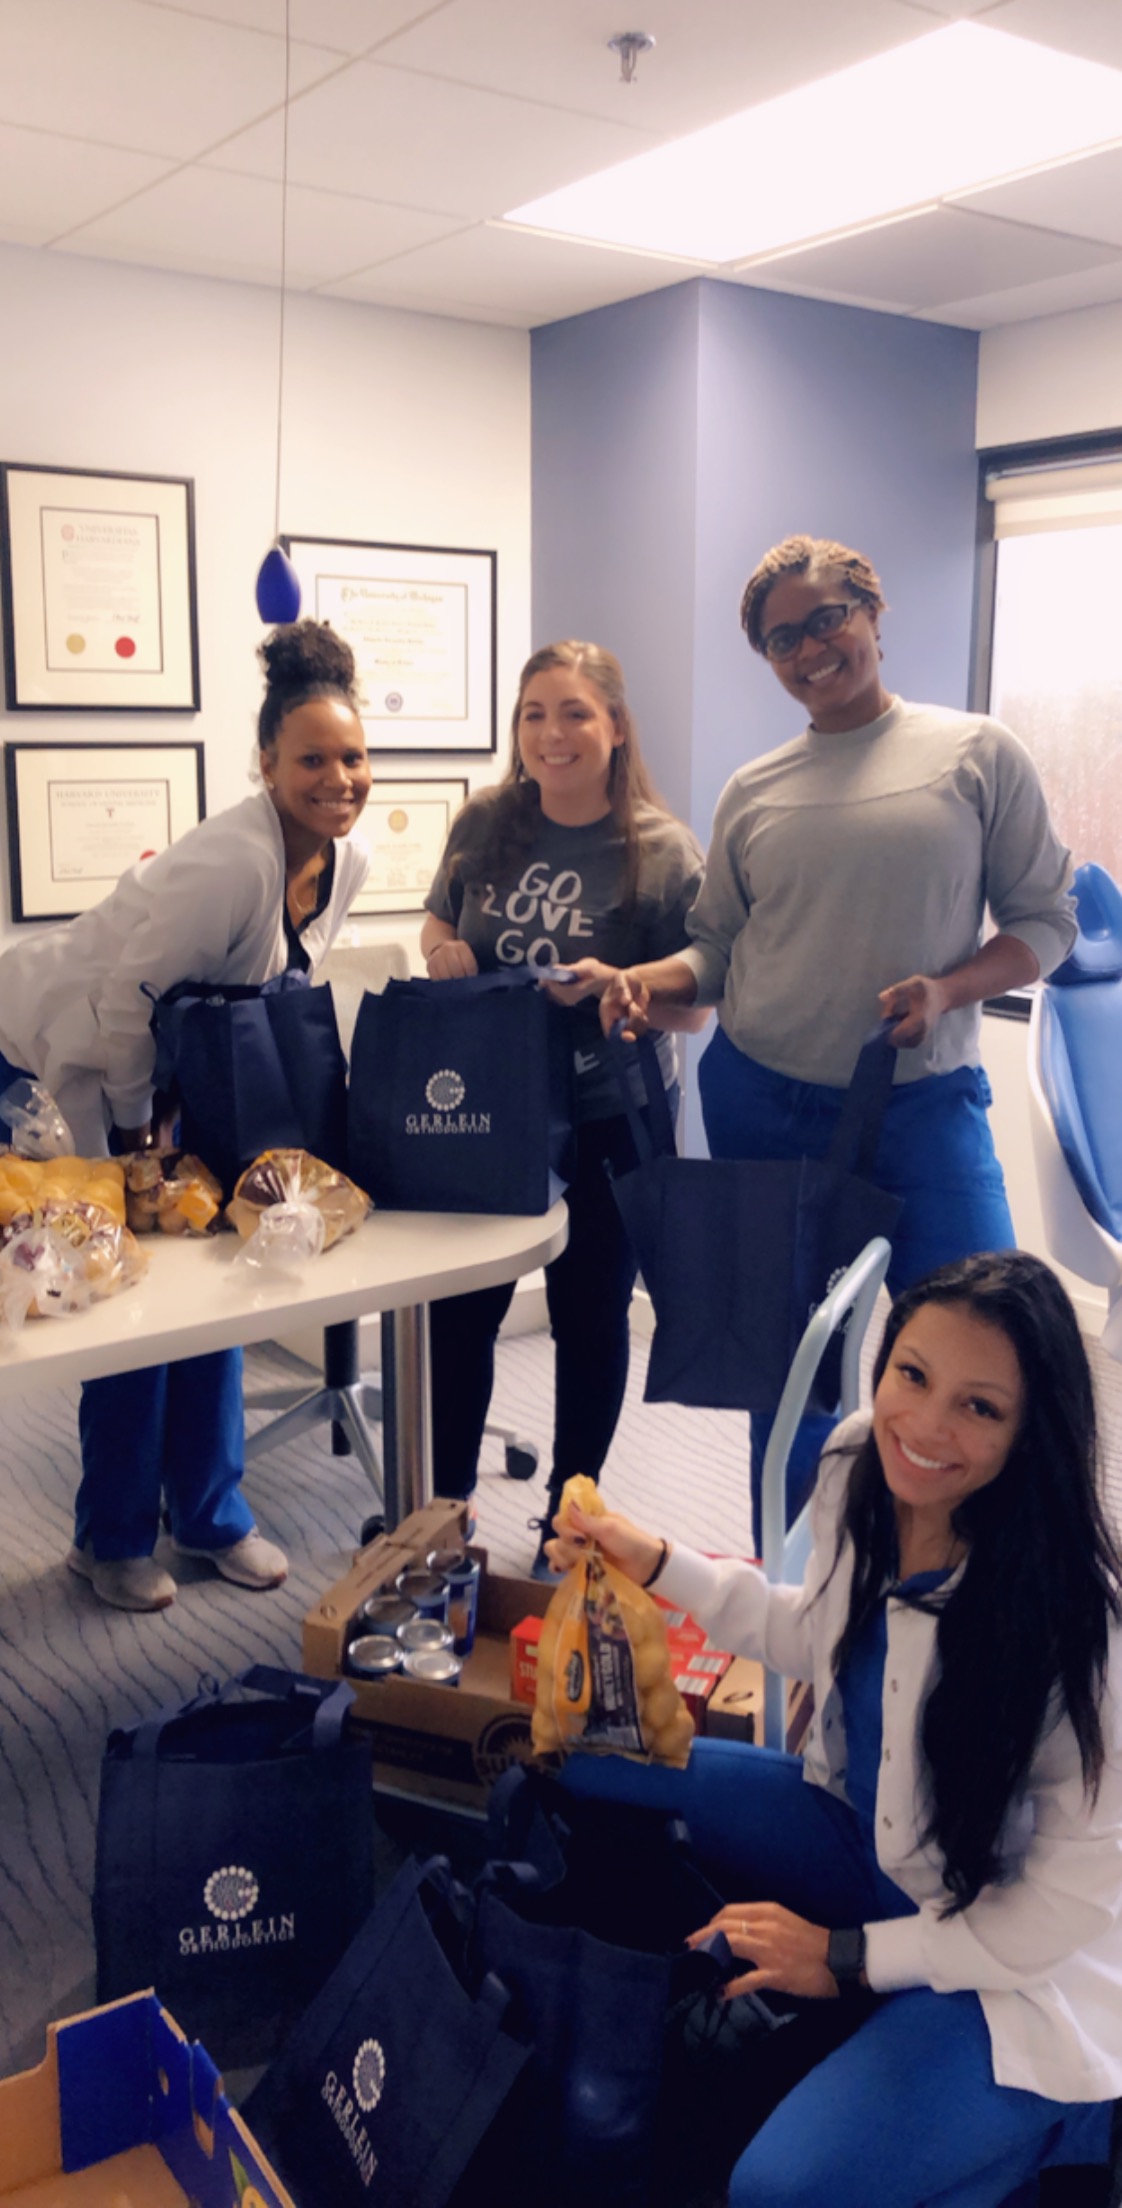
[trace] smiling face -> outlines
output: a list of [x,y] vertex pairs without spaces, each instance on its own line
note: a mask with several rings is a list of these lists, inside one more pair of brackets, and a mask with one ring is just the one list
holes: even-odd
[[518,749],[524,774],[538,784],[542,811],[546,817],[566,825],[584,825],[603,817],[610,809],[609,785],[613,754],[624,738],[596,684],[569,666],[551,666],[528,680],[520,698],[516,726]]
[[760,620],[760,633],[765,640],[775,629],[803,623],[818,607],[851,601],[853,608],[848,622],[833,636],[816,639],[805,634],[792,655],[770,663],[783,687],[799,702],[816,729],[824,733],[839,733],[866,725],[886,710],[891,700],[881,684],[879,647],[875,615],[865,605],[855,602],[845,577],[835,569],[809,567],[805,573],[782,575],[768,592]]
[[1025,1402],[1024,1378],[1013,1343],[1001,1328],[977,1317],[966,1305],[923,1303],[904,1324],[892,1348],[874,1398],[873,1433],[886,1482],[900,1510],[920,1519],[930,1531],[950,1530],[951,1513],[968,1496],[994,1481],[1003,1469],[1020,1428]]
[[260,755],[265,784],[280,818],[287,848],[310,855],[332,839],[347,834],[357,822],[371,789],[371,771],[362,725],[352,708],[339,696],[325,696],[293,707],[280,722],[274,746]]

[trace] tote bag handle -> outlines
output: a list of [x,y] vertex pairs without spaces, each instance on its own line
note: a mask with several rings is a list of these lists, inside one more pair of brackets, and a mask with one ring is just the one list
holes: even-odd
[[[656,1157],[676,1157],[677,1146],[675,1129],[654,1043],[649,1035],[642,1036],[629,1050],[623,1040],[623,1023],[621,1019],[615,1023],[607,1039],[609,1057],[640,1165],[650,1164]],[[650,1116],[650,1133],[644,1124],[632,1092],[630,1069],[635,1062],[639,1065]]]
[[826,1154],[826,1162],[839,1171],[869,1182],[873,1178],[875,1159],[885,1111],[892,1090],[898,1053],[888,1039],[896,1018],[880,1022],[866,1038],[860,1052],[832,1140]]
[[328,1693],[322,1684],[276,1667],[255,1666],[217,1686],[206,1683],[195,1697],[182,1704],[165,1706],[136,1728],[133,1739],[133,1760],[157,1758],[163,1733],[174,1721],[215,1708],[231,1700],[239,1688],[269,1695],[274,1701],[305,1702],[312,1717],[312,1752],[320,1752],[335,1747],[341,1739],[346,1718],[355,1694],[348,1682],[340,1679]]

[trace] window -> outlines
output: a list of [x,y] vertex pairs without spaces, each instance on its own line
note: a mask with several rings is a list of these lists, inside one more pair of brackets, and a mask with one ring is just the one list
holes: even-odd
[[1059,833],[1071,847],[1075,864],[1095,859],[1122,882],[1122,441],[1122,436],[1064,466],[1032,464],[1030,454],[991,456],[985,470],[985,496],[993,517],[992,625],[988,656],[988,710],[1020,735],[1037,762]]

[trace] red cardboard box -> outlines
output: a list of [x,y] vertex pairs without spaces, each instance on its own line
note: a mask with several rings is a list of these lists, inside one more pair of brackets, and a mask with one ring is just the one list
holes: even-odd
[[512,1630],[510,1638],[511,1662],[511,1694],[514,1701],[531,1706],[535,1703],[539,1647],[543,1621],[542,1617],[530,1615],[523,1619]]

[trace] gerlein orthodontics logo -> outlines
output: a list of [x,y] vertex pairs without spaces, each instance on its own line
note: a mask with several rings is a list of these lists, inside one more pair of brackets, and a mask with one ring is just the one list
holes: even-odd
[[491,1113],[459,1110],[466,1094],[466,1085],[461,1075],[452,1068],[442,1068],[433,1073],[426,1082],[424,1094],[430,1111],[405,1114],[405,1132],[411,1135],[491,1135]]
[[243,1866],[229,1865],[216,1870],[204,1881],[203,1902],[216,1922],[180,1928],[178,1939],[180,1956],[199,1956],[290,1943],[296,1939],[296,1921],[294,1911],[266,1917],[252,1917],[259,1898],[259,1883],[253,1872]]
[[371,2114],[381,2098],[386,2080],[386,2060],[382,2046],[377,2040],[367,2039],[359,2045],[352,2068],[352,2086],[350,2092],[334,2071],[327,2072],[320,2094],[351,2154],[364,2187],[369,2187],[377,2167],[378,2158],[360,2116]]

